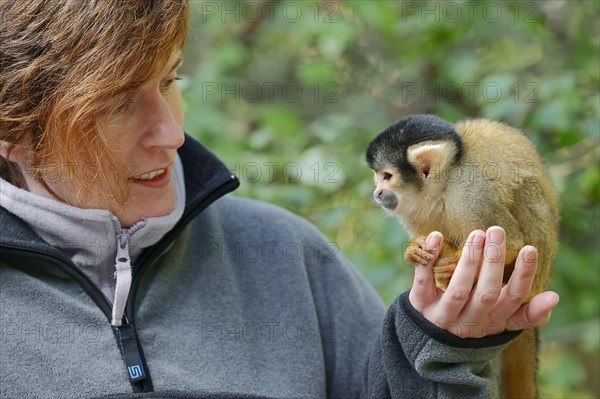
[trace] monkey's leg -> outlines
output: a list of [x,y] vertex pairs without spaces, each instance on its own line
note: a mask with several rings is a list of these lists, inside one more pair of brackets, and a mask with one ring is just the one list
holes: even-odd
[[433,268],[434,275],[436,282],[436,286],[444,292],[447,288],[461,255],[462,250],[457,250],[449,244],[444,243],[440,252],[440,254]]
[[537,374],[538,362],[537,354],[538,352],[538,331],[534,328],[527,328],[517,338],[512,341],[506,349],[502,352],[501,357],[502,397],[505,399],[522,399],[538,398]]

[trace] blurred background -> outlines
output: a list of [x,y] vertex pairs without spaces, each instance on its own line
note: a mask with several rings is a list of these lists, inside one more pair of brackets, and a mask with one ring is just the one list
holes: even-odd
[[372,174],[364,162],[364,148],[377,133],[405,114],[432,113],[452,122],[477,115],[503,121],[524,130],[544,157],[561,198],[561,242],[550,287],[560,293],[561,301],[548,326],[542,329],[540,384],[544,398],[584,398],[600,396],[600,295],[600,211],[600,1],[427,1],[217,1],[193,1],[192,30],[181,75],[186,111],[185,129],[214,151],[243,182],[236,194],[272,202],[299,214],[316,224],[329,240],[353,262],[389,304],[396,295],[410,287],[413,269],[402,258],[407,238],[401,225],[378,209],[371,200]]

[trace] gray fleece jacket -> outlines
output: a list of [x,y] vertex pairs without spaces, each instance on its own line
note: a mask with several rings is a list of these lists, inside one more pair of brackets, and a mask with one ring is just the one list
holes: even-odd
[[239,185],[217,158],[189,136],[179,152],[185,176],[186,207],[178,223],[155,244],[144,249],[135,263],[122,325],[111,327],[112,305],[99,287],[62,251],[44,241],[22,220],[0,206],[0,398],[136,398],[140,397],[171,398],[420,398],[493,397],[498,394],[491,361],[517,333],[513,333],[480,339],[460,339],[432,325],[413,309],[405,292],[386,311],[376,293],[337,250],[310,224],[293,214],[264,203],[224,195]]

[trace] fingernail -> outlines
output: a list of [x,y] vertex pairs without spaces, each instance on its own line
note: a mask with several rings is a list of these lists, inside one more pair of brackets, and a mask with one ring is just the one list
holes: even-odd
[[488,230],[490,242],[496,244],[500,244],[504,241],[505,233],[503,229],[499,227],[495,226],[488,229]]
[[442,236],[440,232],[435,231],[431,233],[430,233],[427,238],[426,241],[428,245],[431,245],[435,247],[437,245],[441,242]]
[[552,294],[544,294],[547,295],[551,295],[554,297],[551,301],[552,306],[548,314],[548,316],[546,322],[547,323],[550,321],[553,309],[558,303],[560,298],[558,294],[556,292],[550,291],[548,291]]
[[426,240],[427,246],[427,250],[429,251],[433,251],[435,254],[440,249],[442,238],[442,234],[436,231],[430,233],[427,238]]
[[560,296],[555,292],[554,291],[550,291],[553,295],[554,293],[553,307],[557,306],[557,304],[558,304],[560,300]]
[[530,263],[537,262],[537,257],[538,253],[536,248],[535,247],[530,245],[527,245],[523,247],[522,251],[523,255],[523,259],[526,263]]
[[479,230],[475,230],[477,231],[472,232],[471,241],[472,245],[473,245],[477,248],[481,248],[481,246],[485,240],[486,236],[485,237],[485,232]]

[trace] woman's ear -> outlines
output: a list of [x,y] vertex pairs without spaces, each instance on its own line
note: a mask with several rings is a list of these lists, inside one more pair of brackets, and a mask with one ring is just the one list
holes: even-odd
[[23,161],[27,158],[27,154],[28,146],[18,144],[14,144],[4,140],[0,140],[0,156],[6,160],[12,162],[19,163]]

